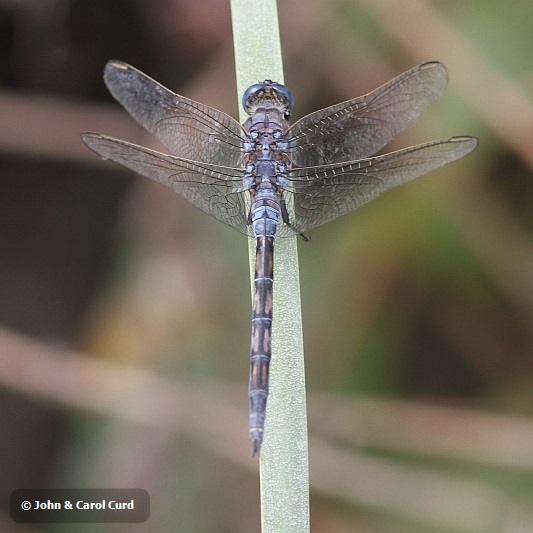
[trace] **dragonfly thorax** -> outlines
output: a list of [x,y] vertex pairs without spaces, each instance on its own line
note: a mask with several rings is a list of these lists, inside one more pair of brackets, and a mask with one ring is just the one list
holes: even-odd
[[249,133],[250,137],[257,135],[255,138],[262,137],[265,133],[273,136],[275,131],[281,133],[276,133],[276,137],[283,136],[283,132],[287,130],[289,125],[289,122],[280,110],[274,107],[269,108],[262,108],[253,113],[243,126]]

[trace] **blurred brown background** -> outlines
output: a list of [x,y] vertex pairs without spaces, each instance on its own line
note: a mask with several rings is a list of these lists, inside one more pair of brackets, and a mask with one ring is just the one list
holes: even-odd
[[[97,131],[149,146],[157,145],[109,96],[101,78],[107,59],[125,60],[177,92],[237,116],[230,14],[226,0],[0,1],[0,530],[9,532],[64,531],[250,532],[260,530],[257,461],[251,461],[247,436],[247,387],[250,303],[246,239],[198,211],[163,188],[98,159],[78,141],[81,131]],[[449,67],[450,85],[446,95],[388,149],[456,135],[476,135],[480,147],[467,158],[390,192],[358,211],[313,232],[313,240],[299,245],[308,391],[313,532],[533,532],[533,173],[533,3],[524,0],[507,4],[491,0],[328,0],[284,0],[279,4],[286,82],[296,97],[295,119],[313,110],[365,93],[420,62],[439,59]],[[144,487],[152,495],[151,521],[140,525],[23,526],[10,521],[8,495],[17,487]]]

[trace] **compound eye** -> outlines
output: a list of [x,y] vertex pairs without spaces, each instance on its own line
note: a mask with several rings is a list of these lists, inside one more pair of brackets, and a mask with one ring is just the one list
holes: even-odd
[[250,109],[250,103],[258,93],[264,89],[265,85],[263,82],[259,84],[255,84],[247,88],[244,93],[242,99],[242,105],[247,113]]
[[284,97],[286,100],[288,108],[288,114],[291,113],[294,106],[294,98],[292,92],[285,86],[281,84],[275,83],[271,84],[272,89],[276,91],[279,95]]

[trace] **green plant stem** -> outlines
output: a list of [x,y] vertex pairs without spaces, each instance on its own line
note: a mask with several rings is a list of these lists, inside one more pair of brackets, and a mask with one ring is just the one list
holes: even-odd
[[[262,533],[304,533],[309,531],[309,501],[307,435],[303,342],[296,238],[276,239],[274,267],[274,298],[272,340],[272,360],[270,368],[270,394],[268,400],[264,439],[260,455]],[[278,20],[275,0],[231,0],[238,94],[242,95],[247,86],[269,79],[283,84],[283,73]],[[254,273],[255,242],[249,239],[250,271]],[[241,123],[247,118],[241,109]]]

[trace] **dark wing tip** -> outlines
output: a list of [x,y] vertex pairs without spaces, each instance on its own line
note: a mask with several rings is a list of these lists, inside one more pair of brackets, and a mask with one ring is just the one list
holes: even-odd
[[93,139],[97,138],[100,134],[91,132],[85,132],[81,134],[80,135],[81,141],[89,147],[92,143]]
[[108,159],[108,157],[103,150],[101,145],[102,135],[97,133],[85,132],[80,135],[81,140],[86,146],[103,159]]
[[420,69],[424,70],[429,69],[435,68],[437,69],[446,71],[447,70],[445,66],[442,62],[438,61],[428,61],[426,62],[425,62],[420,65]]
[[80,138],[83,143],[89,147],[91,147],[92,140],[98,135],[98,134],[90,132],[85,132],[80,134]]
[[476,137],[468,136],[456,136],[449,139],[450,142],[459,143],[462,145],[462,149],[463,155],[465,155],[471,152],[476,149],[479,143],[478,139]]
[[115,98],[120,102],[120,95],[129,92],[129,86],[132,80],[140,76],[145,76],[139,70],[124,62],[117,60],[109,60],[104,69],[104,81],[108,89]]
[[440,79],[440,85],[443,92],[448,83],[448,72],[444,64],[438,61],[431,61],[420,64],[420,71],[432,71],[431,73],[434,80]]
[[422,70],[432,70],[436,73],[438,72],[441,77],[448,81],[448,72],[446,66],[442,63],[438,61],[429,61],[421,64],[419,68]]
[[109,60],[106,64],[104,71],[105,72],[110,71],[116,69],[123,70],[127,70],[132,69],[131,65],[119,60]]

